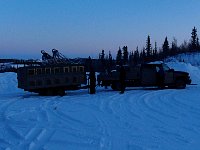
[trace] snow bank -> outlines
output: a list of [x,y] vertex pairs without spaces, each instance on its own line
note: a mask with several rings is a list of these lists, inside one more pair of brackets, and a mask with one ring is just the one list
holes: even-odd
[[168,62],[167,65],[171,68],[175,69],[177,71],[184,71],[189,73],[192,80],[192,83],[195,84],[200,84],[200,67],[191,65],[190,63],[181,62],[175,61],[173,60],[172,62]]
[[0,73],[0,94],[9,94],[16,93],[21,91],[23,90],[18,89],[17,86],[17,78],[16,73]]
[[196,52],[197,53],[192,53],[180,54],[176,56],[168,58],[167,61],[171,61],[175,60],[181,62],[189,63],[194,66],[200,66],[200,53]]

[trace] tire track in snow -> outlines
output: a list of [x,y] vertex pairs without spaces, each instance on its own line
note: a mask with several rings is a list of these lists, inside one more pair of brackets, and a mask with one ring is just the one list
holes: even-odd
[[50,128],[49,127],[49,118],[47,114],[48,104],[49,103],[50,103],[53,98],[49,97],[49,98],[42,99],[44,98],[39,99],[41,102],[41,104],[37,107],[35,109],[36,112],[38,112],[36,118],[35,124],[33,126],[29,126],[30,129],[29,130],[24,137],[24,140],[21,141],[17,147],[19,149],[43,149],[46,144],[50,139],[53,135],[55,131],[54,129]]
[[[156,115],[164,121],[165,121],[165,124],[163,125],[163,129],[158,129],[158,132],[160,132],[164,139],[167,140],[171,140],[175,141],[180,144],[184,145],[189,143],[189,139],[188,139],[186,134],[187,132],[185,127],[185,122],[181,120],[188,118],[185,113],[186,111],[182,110],[186,108],[186,106],[180,107],[179,108],[179,104],[176,102],[176,98],[179,97],[177,100],[182,103],[181,101],[184,100],[180,98],[180,95],[182,95],[183,90],[166,90],[164,91],[163,91],[159,98],[159,101],[153,101],[150,103],[149,103],[148,99],[146,104],[155,110]],[[176,126],[180,126],[177,128],[176,130]],[[161,113],[160,114],[160,115],[157,114]],[[144,101],[146,100],[145,98]]]
[[[91,118],[94,127],[91,127],[91,125],[84,121],[84,122],[80,120],[77,120],[75,116],[73,116],[73,112],[69,112],[69,115],[66,110],[64,111],[58,106],[64,104],[61,102],[57,103],[57,108],[55,111],[51,108],[49,112],[50,116],[54,116],[58,118],[58,120],[62,121],[63,123],[62,124],[67,126],[62,130],[68,135],[68,136],[73,137],[67,140],[66,143],[71,143],[73,146],[75,142],[77,146],[78,147],[82,145],[82,144],[89,149],[92,145],[96,147],[100,147],[100,149],[111,149],[112,145],[112,141],[109,140],[112,135],[111,131],[110,130],[110,123],[112,123],[108,121],[108,116],[107,118],[108,113],[114,117],[115,117],[114,112],[111,107],[113,106],[113,101],[111,104],[110,100],[115,101],[117,96],[118,97],[119,97],[119,93],[115,94],[117,95],[110,95],[109,97],[109,101],[108,99],[104,100],[100,95],[98,98],[99,99],[91,100],[88,105],[87,102],[81,101],[72,102],[71,105],[76,108],[81,106],[84,112],[82,113],[86,113],[85,111],[90,114],[91,114]],[[79,143],[76,142],[71,139],[75,138]],[[94,129],[94,132],[89,131]],[[109,113],[111,111],[114,113]]]
[[[154,91],[147,91],[143,94],[138,97],[137,100],[137,104],[140,108],[140,110],[144,112],[144,113],[150,117],[152,117],[149,119],[155,120],[156,117],[157,119],[157,121],[163,122],[163,120],[168,119],[175,119],[177,118],[170,114],[172,113],[168,111],[164,111],[167,109],[163,109],[167,106],[159,104],[161,103],[163,98],[167,97],[167,99],[172,99],[173,92],[171,91],[164,91],[156,90]],[[149,115],[150,113],[151,115],[151,116]],[[167,108],[168,110],[168,107]]]
[[[117,133],[116,129],[122,130],[126,130],[126,132],[129,132],[129,128],[137,130],[137,127],[136,127],[132,125],[132,121],[129,117],[130,115],[127,110],[126,103],[126,99],[123,98],[125,94],[127,98],[127,93],[123,94],[119,94],[119,92],[115,93],[114,92],[110,92],[105,95],[100,96],[99,99],[102,102],[100,103],[99,104],[99,109],[100,109],[99,113],[95,113],[97,118],[99,119],[102,124],[103,121],[103,124],[101,125],[107,133],[108,134],[105,134],[101,137],[102,141],[107,141],[106,143],[102,142],[102,149],[106,144],[106,149],[115,149],[121,147],[122,149],[126,148],[126,145],[128,145],[128,141],[122,139],[124,138],[120,137],[123,135],[115,135],[119,133]],[[127,136],[130,138],[132,138],[128,135],[124,135],[122,136]],[[118,142],[116,141],[122,141],[124,142]],[[134,116],[134,118],[139,118]],[[105,98],[106,95],[106,100]]]
[[[0,145],[3,145],[3,143],[7,143],[7,145],[8,147],[4,147],[5,149],[9,147],[14,144],[20,143],[18,142],[23,139],[23,136],[19,133],[18,132],[18,131],[13,128],[11,124],[10,126],[8,115],[7,117],[7,112],[9,108],[17,102],[18,102],[18,100],[14,100],[10,99],[12,100],[6,101],[0,106],[0,117],[1,127],[3,131],[4,131],[2,136],[5,137],[10,137],[7,139],[8,141],[5,140],[1,141]],[[9,142],[9,146],[8,145]]]
[[[200,126],[199,122],[200,118],[200,109],[198,104],[199,99],[188,99],[187,94],[188,93],[184,93],[181,95],[181,99],[179,95],[175,95],[173,100],[174,104],[175,106],[176,104],[177,111],[180,115],[179,119],[182,123],[182,129],[196,134],[200,134]],[[186,94],[185,96],[183,95]],[[192,125],[191,123],[192,121]]]
[[[56,131],[58,132],[62,132],[72,138],[69,138],[64,140],[65,142],[65,144],[72,145],[87,147],[92,147],[96,145],[96,147],[101,144],[100,143],[101,139],[96,137],[95,132],[91,133],[90,129],[92,129],[91,124],[75,118],[76,117],[72,115],[72,113],[67,111],[67,107],[65,111],[59,106],[62,106],[64,102],[70,103],[70,101],[64,101],[66,100],[60,101],[54,100],[56,101],[51,101],[48,105],[50,109],[48,109],[47,114],[57,119],[53,121],[60,122],[61,122],[62,126],[59,127],[61,128]],[[102,130],[100,126],[97,124],[100,124],[98,119],[94,117],[93,118],[94,122],[96,122],[98,127],[99,127],[98,130]],[[56,106],[56,110],[51,108],[55,108]],[[55,140],[52,142],[56,142],[57,143]],[[73,105],[75,105],[74,102]],[[88,133],[88,134],[85,133],[89,132]],[[63,140],[62,138],[61,142]],[[72,140],[75,139],[77,140]]]
[[[65,124],[69,124],[72,126],[73,130],[71,130],[71,134],[75,136],[78,135],[79,137],[76,138],[80,138],[80,136],[87,137],[88,136],[95,139],[96,136],[100,139],[96,142],[99,143],[101,148],[105,147],[106,145],[107,149],[109,146],[110,148],[111,142],[108,140],[111,135],[110,128],[110,124],[108,124],[108,118],[105,116],[108,114],[113,115],[111,116],[115,117],[114,113],[116,112],[112,109],[114,102],[119,97],[119,93],[117,91],[117,94],[112,95],[108,94],[109,98],[107,99],[103,99],[101,95],[98,95],[98,99],[92,100],[94,102],[89,102],[89,106],[87,103],[87,102],[82,101],[78,101],[78,103],[74,103],[77,105],[87,109],[87,110],[90,114],[94,115],[92,121],[93,119],[96,121],[93,121],[98,128],[98,135],[94,135],[90,133],[86,134],[82,131],[86,130],[87,132],[89,124],[86,123],[79,120],[77,120],[72,116],[68,115],[65,113],[59,110],[59,108],[55,111],[51,111],[52,115],[54,115],[62,120]],[[80,125],[81,127],[83,129],[80,129]],[[68,130],[68,134],[70,134]],[[79,135],[78,133],[79,131]]]
[[[165,90],[159,91],[161,90],[157,90],[153,91],[141,91],[140,93],[133,95],[133,98],[129,98],[127,102],[128,102],[127,106],[131,106],[135,107],[133,109],[135,109],[134,114],[139,112],[143,115],[135,121],[138,121],[145,122],[141,120],[150,120],[148,121],[147,121],[151,131],[156,133],[160,132],[161,134],[162,135],[166,135],[159,138],[166,140],[176,140],[180,143],[185,144],[189,143],[189,141],[184,134],[180,134],[175,130],[171,129],[172,125],[173,127],[175,122],[176,125],[176,122],[179,117],[180,113],[177,112],[176,107],[173,102],[176,96],[179,91],[173,90]],[[168,139],[165,137],[165,136],[171,137]],[[129,109],[129,112],[132,113],[131,109]],[[159,127],[163,127],[163,129],[159,129]],[[148,133],[148,128],[144,127],[147,129],[146,133],[147,131]]]

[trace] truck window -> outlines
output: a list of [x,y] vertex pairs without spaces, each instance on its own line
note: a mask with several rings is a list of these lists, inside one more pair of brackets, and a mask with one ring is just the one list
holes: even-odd
[[163,64],[163,70],[165,71],[169,71],[171,69],[165,64]]
[[156,72],[159,72],[160,70],[160,69],[157,65],[156,67]]

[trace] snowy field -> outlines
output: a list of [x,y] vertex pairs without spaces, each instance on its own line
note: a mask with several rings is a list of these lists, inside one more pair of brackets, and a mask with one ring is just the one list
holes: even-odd
[[68,91],[66,96],[62,97],[56,96],[43,97],[33,93],[25,92],[17,88],[17,83],[16,74],[12,73],[8,73],[0,74],[0,150],[23,150],[27,149],[34,150],[109,150],[199,150],[200,146],[200,70],[197,66],[193,66],[185,63],[169,62],[168,65],[178,70],[188,71],[192,78],[192,82],[198,85],[190,85],[185,89],[181,90],[171,89],[161,90],[150,88],[128,88],[123,95],[118,92],[110,90],[112,89],[97,88],[97,95],[90,95],[87,90]]

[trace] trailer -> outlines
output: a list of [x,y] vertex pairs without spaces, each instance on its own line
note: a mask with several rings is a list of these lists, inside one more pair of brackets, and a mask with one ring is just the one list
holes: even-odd
[[73,62],[65,57],[61,53],[57,52],[59,51],[54,49],[52,50],[53,56],[49,55],[48,53],[43,50],[41,51],[42,55],[42,59],[43,61],[38,65],[30,65],[18,68],[17,71],[18,87],[25,90],[26,91],[38,93],[41,95],[61,95],[61,96],[65,95],[65,91],[68,90],[75,90],[88,87],[86,74],[85,67],[84,65],[78,62]]

